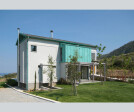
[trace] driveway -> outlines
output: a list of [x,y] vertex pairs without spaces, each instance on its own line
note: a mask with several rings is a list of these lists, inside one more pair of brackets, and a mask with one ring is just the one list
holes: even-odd
[[0,88],[0,103],[3,102],[35,102],[33,103],[37,102],[50,103],[51,103],[51,102],[41,99],[31,96],[21,93],[16,91],[11,88]]

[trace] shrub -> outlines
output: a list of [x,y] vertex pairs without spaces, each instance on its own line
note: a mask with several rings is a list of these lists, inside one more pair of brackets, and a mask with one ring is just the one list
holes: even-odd
[[16,78],[17,77],[17,73],[10,73],[6,75],[3,77],[7,79]]
[[134,84],[134,80],[128,80],[128,82]]
[[69,82],[63,78],[60,78],[57,83],[58,84],[70,84],[70,82]]
[[18,82],[16,80],[12,79],[7,79],[7,84],[11,86],[18,86]]
[[118,60],[116,59],[113,64],[114,67],[122,67],[122,63],[123,64],[121,60]]

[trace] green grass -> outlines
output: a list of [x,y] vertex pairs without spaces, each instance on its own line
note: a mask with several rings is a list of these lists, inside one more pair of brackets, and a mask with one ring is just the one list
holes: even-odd
[[0,88],[6,88],[8,86],[4,83],[6,82],[0,82]]
[[65,102],[134,102],[134,84],[125,83],[123,82],[105,82],[102,86],[100,83],[84,84],[77,86],[78,94],[77,96],[73,96],[71,93],[72,86],[70,85],[58,85],[56,86],[64,88],[60,90],[44,91],[34,91],[29,93],[34,94],[43,97],[49,98],[54,100],[58,99],[58,101]]

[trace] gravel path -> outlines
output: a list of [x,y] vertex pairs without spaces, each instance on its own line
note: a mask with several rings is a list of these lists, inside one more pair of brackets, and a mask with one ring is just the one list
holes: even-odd
[[11,88],[0,88],[0,102],[40,102],[47,103],[51,103],[51,102],[44,100],[31,96],[21,93],[16,91]]

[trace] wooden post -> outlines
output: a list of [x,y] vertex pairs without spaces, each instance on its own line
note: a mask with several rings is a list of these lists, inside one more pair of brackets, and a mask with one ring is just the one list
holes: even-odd
[[89,79],[89,65],[88,67],[88,81]]
[[106,64],[104,64],[104,81],[106,81]]
[[[79,68],[78,67],[80,73],[81,68],[80,67],[81,67],[79,63]],[[79,84],[81,81],[81,77],[79,80]]]

